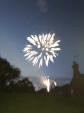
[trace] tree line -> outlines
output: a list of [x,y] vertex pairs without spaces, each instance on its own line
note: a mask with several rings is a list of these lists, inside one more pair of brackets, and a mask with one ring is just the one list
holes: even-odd
[[[23,92],[35,92],[35,91],[34,87],[32,83],[27,77],[22,79],[21,78],[21,71],[20,69],[16,67],[11,65],[7,60],[0,57],[0,91],[15,91],[20,92],[18,91]],[[60,86],[53,88],[55,89],[51,89],[50,93],[52,94],[59,95],[71,95],[75,94],[75,93],[72,86],[70,85],[72,84],[66,84],[66,85],[59,87]],[[44,89],[46,88],[42,89],[36,93],[46,94],[46,89]]]
[[7,60],[0,57],[0,90],[4,90],[5,92],[5,90],[10,91],[15,91],[13,90],[18,91],[30,91],[28,92],[34,91],[34,89],[33,85],[31,81],[30,82],[28,78],[19,79],[21,78],[21,70],[20,69],[15,67],[10,64]]

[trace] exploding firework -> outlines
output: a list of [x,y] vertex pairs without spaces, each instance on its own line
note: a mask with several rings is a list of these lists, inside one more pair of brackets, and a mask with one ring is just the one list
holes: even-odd
[[25,52],[25,55],[24,55],[26,58],[26,60],[31,61],[32,61],[33,65],[34,65],[38,64],[40,68],[43,64],[44,63],[45,63],[47,67],[49,63],[49,61],[54,62],[53,58],[57,56],[58,56],[58,51],[60,50],[59,46],[58,48],[60,40],[56,41],[55,42],[54,36],[55,38],[55,33],[51,34],[50,33],[48,34],[44,34],[40,35],[40,33],[38,36],[34,35],[31,35],[31,37],[27,37],[27,39],[30,44],[26,45],[26,46],[23,51]]
[[48,93],[50,90],[50,81],[49,77],[47,77],[45,76],[42,80],[43,84],[46,86],[47,90]]
[[42,76],[41,79],[42,84],[43,83],[47,90],[47,92],[50,92],[50,90],[53,83],[55,87],[56,85],[57,87],[57,83],[53,80],[50,80],[49,77],[50,76]]

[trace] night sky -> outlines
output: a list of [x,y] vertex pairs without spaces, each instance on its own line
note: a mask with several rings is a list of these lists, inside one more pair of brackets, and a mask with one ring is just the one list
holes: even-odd
[[[74,60],[78,62],[80,66],[80,72],[84,74],[84,0],[0,0],[0,56],[7,59],[10,63],[16,67],[20,67],[23,76],[39,76],[43,74],[44,73],[54,78],[62,78],[66,79],[72,77],[72,65]],[[50,33],[56,32],[56,40],[61,40],[60,44],[60,48],[63,49],[59,52],[59,56],[55,59],[54,58],[54,63],[50,62],[48,67],[45,66],[40,69],[36,67],[33,67],[32,63],[29,63],[25,62],[25,59],[23,55],[24,55],[22,51],[25,46],[27,43],[26,37],[31,35],[32,34],[36,34],[36,35],[44,33]]]

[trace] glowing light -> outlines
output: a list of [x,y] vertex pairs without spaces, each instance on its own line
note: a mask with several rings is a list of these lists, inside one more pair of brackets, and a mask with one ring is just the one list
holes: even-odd
[[50,82],[49,78],[45,77],[47,78],[43,79],[43,83],[46,87],[47,88],[47,92],[51,91],[50,90]]
[[55,33],[51,34],[50,33],[48,34],[44,34],[40,35],[40,33],[38,36],[34,35],[31,35],[31,37],[27,37],[27,39],[30,44],[26,45],[26,46],[23,51],[25,52],[25,55],[24,55],[26,58],[26,60],[31,61],[32,61],[33,65],[34,65],[38,64],[40,68],[43,64],[44,63],[45,63],[47,67],[49,63],[49,61],[54,62],[53,58],[55,57],[55,59],[57,55],[58,57],[58,51],[61,50],[58,46],[59,46],[59,44],[60,40],[56,41],[55,42],[54,36],[55,38]]
[[53,80],[51,80],[50,81],[49,76],[42,76],[41,78],[41,82],[46,86],[47,92],[50,92],[51,86],[53,82],[54,86],[57,86],[57,83]]

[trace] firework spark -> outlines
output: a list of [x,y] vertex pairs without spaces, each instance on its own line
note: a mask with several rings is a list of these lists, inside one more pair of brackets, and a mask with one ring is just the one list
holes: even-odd
[[49,77],[50,76],[42,76],[41,81],[44,85],[45,87],[46,85],[47,92],[50,92],[50,90],[53,83],[55,87],[56,85],[57,87],[57,83],[53,80],[50,80]]
[[50,90],[50,81],[49,77],[45,77],[42,81],[45,86],[46,86],[47,90],[48,93]]
[[58,51],[61,50],[58,46],[59,46],[59,44],[60,40],[56,41],[55,42],[54,36],[55,38],[55,33],[51,34],[50,33],[48,34],[44,34],[40,35],[40,33],[38,36],[34,35],[31,35],[31,37],[27,37],[27,39],[30,44],[26,45],[26,46],[23,51],[25,52],[25,55],[24,55],[26,58],[26,60],[31,61],[32,61],[33,65],[34,65],[38,64],[40,68],[43,64],[44,63],[45,63],[47,67],[49,63],[49,61],[54,62],[53,58],[57,56],[58,56]]

